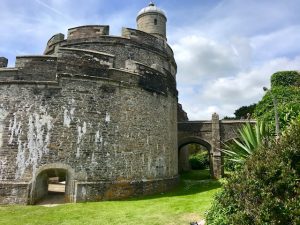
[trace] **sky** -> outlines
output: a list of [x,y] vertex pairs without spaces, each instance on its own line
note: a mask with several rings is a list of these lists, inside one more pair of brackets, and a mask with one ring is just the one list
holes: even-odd
[[[186,0],[182,1],[166,0],[158,0],[154,3],[166,12],[168,20],[167,25],[167,32],[168,42],[173,49],[178,68],[177,77],[177,86],[179,93],[179,101],[187,113],[190,120],[203,120],[210,119],[212,113],[217,112],[221,118],[225,116],[233,116],[234,111],[242,106],[258,102],[263,96],[262,86],[270,87],[270,77],[274,72],[286,70],[300,70],[300,0]],[[67,30],[72,27],[95,24],[110,25],[110,34],[120,36],[122,27],[136,28],[136,16],[139,10],[148,5],[149,1],[139,0],[0,0],[0,55],[9,59],[9,66],[13,68],[16,55],[38,55],[43,53],[48,39],[57,33],[67,34]]]

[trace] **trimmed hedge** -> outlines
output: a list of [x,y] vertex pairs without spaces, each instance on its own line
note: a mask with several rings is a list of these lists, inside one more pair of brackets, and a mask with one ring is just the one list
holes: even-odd
[[296,71],[283,71],[275,73],[271,76],[271,87],[288,86],[300,86],[300,74]]
[[275,131],[275,118],[274,107],[272,99],[272,96],[276,97],[277,101],[277,108],[279,116],[280,128],[282,130],[284,130],[291,120],[296,118],[300,113],[300,88],[292,86],[290,87],[284,87],[275,87],[268,91],[262,99],[256,106],[255,111],[255,118],[259,120],[264,121],[270,125],[271,131]]
[[216,197],[211,209],[208,213],[206,219],[208,225],[227,225],[231,224],[248,225],[271,225],[275,224],[290,225],[295,225],[300,224],[300,152],[300,116],[284,134],[278,143],[272,143],[268,146],[262,148],[250,157],[246,162],[243,168],[232,176],[224,186],[222,191]]

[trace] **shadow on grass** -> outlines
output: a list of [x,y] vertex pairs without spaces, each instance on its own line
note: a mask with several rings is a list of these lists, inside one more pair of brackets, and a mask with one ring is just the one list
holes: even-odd
[[142,200],[159,198],[168,197],[185,196],[197,194],[206,192],[212,190],[217,189],[221,187],[221,183],[219,181],[215,179],[211,179],[208,170],[202,170],[194,171],[196,170],[192,171],[186,172],[180,174],[180,180],[178,186],[169,191],[169,192],[152,195],[146,196],[136,197],[125,200],[127,201],[131,201]]

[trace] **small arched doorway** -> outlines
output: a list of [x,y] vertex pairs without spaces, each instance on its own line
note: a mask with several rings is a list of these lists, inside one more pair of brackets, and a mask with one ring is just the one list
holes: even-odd
[[191,165],[192,162],[193,164],[193,155],[201,154],[201,159],[202,158],[206,160],[205,157],[207,157],[207,159],[209,166],[210,173],[212,176],[212,169],[210,152],[211,150],[211,146],[208,142],[197,137],[189,137],[181,140],[179,140],[178,147],[178,173],[188,171],[195,168],[192,168],[196,166],[197,165]]
[[52,168],[48,166],[45,168],[40,170],[32,183],[31,189],[29,194],[30,196],[30,200],[29,204],[59,204],[68,202],[72,202],[72,192],[73,194],[72,185],[73,175],[67,168],[63,167]]

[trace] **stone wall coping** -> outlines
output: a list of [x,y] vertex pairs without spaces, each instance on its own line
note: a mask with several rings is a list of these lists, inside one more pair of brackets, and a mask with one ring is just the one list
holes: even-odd
[[196,123],[194,124],[199,123],[207,123],[207,124],[211,123],[211,120],[196,120],[194,121],[188,121],[176,122],[179,124],[187,124],[185,123],[191,124],[193,124]]
[[79,184],[98,184],[100,182],[107,182],[116,184],[121,183],[128,182],[132,183],[137,182],[146,182],[150,181],[148,182],[162,181],[174,179],[178,179],[180,177],[178,176],[175,176],[166,178],[152,179],[147,179],[131,180],[126,180],[128,179],[121,180],[117,180],[113,181],[109,180],[102,179],[104,180],[90,181],[78,181],[77,179],[76,183]]
[[110,54],[98,51],[92,50],[83,49],[73,48],[63,47],[58,48],[61,50],[77,51],[80,52],[84,52],[96,54],[101,55],[108,56],[114,58],[115,58],[115,55]]
[[0,81],[0,85],[15,84],[21,84],[38,85],[50,85],[57,86],[58,84],[58,82],[56,81],[37,81],[21,80],[9,80],[7,81]]
[[126,69],[122,68],[118,69],[120,68],[109,68],[109,70],[116,71],[124,72],[129,74],[141,77],[143,76],[137,73],[132,72]]
[[144,67],[154,72],[156,72],[162,75],[162,72],[159,71],[154,68],[152,68],[152,67],[137,61],[132,60],[132,62],[136,64]]
[[66,73],[59,73],[61,74],[57,74],[57,78],[72,78],[74,80],[96,80],[94,81],[100,80],[104,80],[110,82],[117,83],[121,85],[122,85],[126,86],[124,85],[133,86],[128,83],[128,82],[117,80],[112,79],[104,77],[88,76],[90,75],[75,74],[77,75]]
[[251,123],[256,123],[256,120],[248,120],[244,119],[246,120],[220,120],[221,123],[233,123],[231,124],[238,123],[248,123],[246,122]]
[[78,29],[79,28],[83,28],[88,27],[86,28],[91,27],[109,27],[109,25],[84,25],[80,26],[74,27],[67,29],[69,30]]
[[[222,123],[227,123],[225,124],[232,123],[230,124],[239,123],[243,123],[243,124],[247,122],[252,123],[256,123],[256,120],[219,120],[221,124]],[[212,123],[211,120],[195,120],[193,121],[187,121],[177,122],[178,124],[191,123],[189,124],[198,123]]]
[[141,30],[135,29],[134,28],[122,27],[122,32],[123,30],[123,29],[127,29],[132,31],[136,31],[136,32],[144,34],[146,36],[148,36],[156,39],[161,40],[161,38],[159,38],[156,36],[152,34],[145,32]]
[[6,68],[0,68],[0,72],[5,71],[17,71],[20,69],[13,67],[9,67],[11,68],[4,67]]
[[26,55],[24,56],[16,56],[17,59],[22,58],[50,58],[54,59],[58,57],[57,56],[51,55]]
[[23,181],[25,182],[8,181],[2,180],[0,181],[0,185],[4,185],[2,184],[6,185],[7,184],[12,185],[10,184],[19,185],[27,185],[30,183],[28,182]]
[[[67,40],[66,46],[69,45],[89,43],[89,44],[98,43],[104,43],[103,38],[108,39],[116,39],[130,41],[130,42],[136,44],[134,45],[138,45],[139,48],[143,47],[150,50],[158,52],[162,52],[163,50],[159,48],[153,47],[155,46],[148,45],[144,43],[139,43],[137,42],[133,39],[121,36],[105,35],[99,35],[98,37],[88,38],[83,38],[77,39]],[[167,42],[166,47],[167,45],[166,49],[170,50],[171,54],[168,54],[172,56],[174,55],[173,51]],[[111,42],[113,43],[111,44],[117,44],[115,43]],[[165,52],[167,52],[166,50]]]

